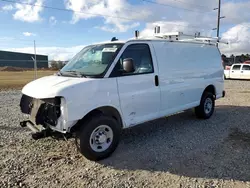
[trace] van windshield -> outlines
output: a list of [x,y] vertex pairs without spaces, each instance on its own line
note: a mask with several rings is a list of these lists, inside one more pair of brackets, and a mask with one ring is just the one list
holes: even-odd
[[120,50],[123,45],[122,43],[108,43],[110,44],[105,44],[91,45],[84,48],[75,56],[62,68],[60,72],[62,75],[79,76],[85,77],[89,76],[90,77],[103,77],[106,72]]

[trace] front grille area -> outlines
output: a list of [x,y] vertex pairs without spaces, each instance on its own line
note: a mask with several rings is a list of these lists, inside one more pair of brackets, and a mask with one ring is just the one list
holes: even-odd
[[45,128],[49,123],[49,125],[54,126],[56,126],[58,122],[58,118],[59,118],[61,114],[60,109],[60,98],[56,97],[57,98],[41,99],[35,99],[26,95],[23,95],[20,102],[20,106],[22,113],[31,115],[30,116],[30,120],[34,123],[38,125],[43,125]]

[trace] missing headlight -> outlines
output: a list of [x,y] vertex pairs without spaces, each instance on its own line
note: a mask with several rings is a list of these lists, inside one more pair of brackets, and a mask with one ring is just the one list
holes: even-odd
[[56,97],[58,98],[42,99],[40,100],[44,103],[42,103],[39,108],[36,117],[36,123],[39,124],[45,125],[48,124],[54,126],[56,126],[59,118],[61,114],[60,107],[60,98]]
[[43,99],[36,99],[23,95],[20,103],[21,111],[26,114],[29,114],[30,116],[31,121],[37,124],[38,125],[43,125],[45,128],[48,124],[52,126],[56,126],[58,122],[58,119],[61,115],[60,104],[61,106],[61,98],[59,97]]

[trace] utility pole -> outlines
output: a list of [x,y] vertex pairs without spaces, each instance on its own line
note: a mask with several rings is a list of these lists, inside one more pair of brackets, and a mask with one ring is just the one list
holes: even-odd
[[37,64],[36,51],[36,43],[34,39],[34,69],[35,73],[34,71],[35,76],[34,74],[36,80],[37,78]]
[[217,26],[216,30],[217,28],[217,39],[218,37],[217,44],[217,48],[218,46],[219,39],[220,29],[220,20],[224,18],[225,18],[225,16],[221,17],[221,0],[219,0],[219,3],[218,8],[214,8],[214,10],[218,10],[218,15]]
[[[218,10],[218,14],[217,27],[217,35],[218,41],[219,43],[219,38],[220,26],[220,22],[221,16],[220,18],[221,10],[221,0],[219,0]],[[218,47],[218,42],[217,45]]]

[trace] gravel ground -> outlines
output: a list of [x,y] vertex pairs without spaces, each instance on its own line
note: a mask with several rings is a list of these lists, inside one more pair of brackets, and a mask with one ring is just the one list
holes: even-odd
[[173,187],[184,188],[188,187],[195,188],[201,187],[208,188],[213,187],[238,188],[250,187],[250,128],[249,124],[250,94],[250,81],[226,81],[226,88],[227,94],[226,98],[217,101],[215,114],[210,120],[197,120],[191,111],[155,121],[123,131],[121,142],[114,154],[109,158],[97,163],[88,161],[77,152],[72,139],[67,141],[48,138],[37,141],[32,140],[28,129],[19,127],[19,121],[23,119],[18,106],[21,94],[19,90],[0,91],[0,181],[0,187],[107,187]]

